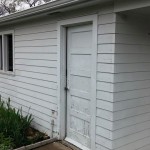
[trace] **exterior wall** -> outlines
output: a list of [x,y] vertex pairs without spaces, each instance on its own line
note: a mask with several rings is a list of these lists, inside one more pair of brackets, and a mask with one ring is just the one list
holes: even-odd
[[114,90],[113,117],[113,150],[150,150],[150,38],[148,34],[150,30],[149,26],[148,19],[138,16],[126,15],[128,16],[121,15],[117,15],[116,31],[115,42],[116,43],[115,47],[114,76]]
[[107,9],[105,8],[99,12],[98,27],[98,53],[97,74],[97,109],[96,130],[96,150],[108,150],[112,149],[112,144],[113,116],[113,92],[114,68],[114,58],[115,32],[115,28],[116,16],[114,12],[113,7],[111,7]]
[[[92,10],[73,11],[72,14],[65,14],[60,18],[58,20],[91,14],[98,14],[98,41],[97,64],[97,86],[96,131],[95,135],[96,141],[96,150],[146,150],[150,149],[149,141],[150,141],[150,91],[150,39],[148,34],[150,30],[149,27],[149,23],[145,24],[147,20],[138,16],[115,15],[113,6],[105,6],[105,7]],[[50,135],[56,136],[58,131],[58,110],[57,87],[58,87],[57,78],[57,51],[57,19],[51,19],[47,18],[15,25],[10,28],[7,27],[8,30],[14,29],[15,39],[15,76],[0,74],[0,93],[3,99],[10,97],[12,106],[16,108],[23,108],[24,113],[32,112],[34,119],[34,124],[39,129],[46,132]],[[50,124],[54,121],[54,127]]]
[[[0,93],[3,99],[8,99],[9,96],[11,100],[11,105],[16,108],[22,107],[25,114],[29,112],[29,113],[33,114],[34,119],[34,123],[40,130],[45,131],[50,135],[52,134],[52,126],[54,131],[56,131],[57,107],[57,67],[56,69],[57,63],[57,32],[56,30],[57,26],[56,21],[48,21],[45,20],[41,21],[32,21],[29,23],[24,23],[12,26],[11,27],[14,31],[15,65],[15,75],[13,76],[4,74],[0,74]],[[54,121],[54,127],[50,124]],[[6,30],[10,30],[10,28],[6,28]]]
[[[11,103],[13,107],[18,108],[22,107],[25,114],[29,112],[33,114],[34,120],[34,125],[39,129],[46,132],[52,136],[53,131],[53,137],[59,135],[58,130],[59,126],[58,121],[58,107],[57,90],[58,86],[57,79],[58,74],[57,73],[57,20],[47,17],[45,18],[26,22],[12,26],[11,25],[11,29],[14,29],[15,39],[15,75],[11,76],[4,74],[0,74],[0,93],[3,99],[11,98]],[[97,92],[96,125],[96,131],[95,135],[96,141],[96,149],[107,150],[112,149],[112,145],[113,113],[113,78],[114,74],[113,73],[114,69],[113,65],[114,57],[115,23],[115,14],[113,11],[113,6],[99,6],[93,7],[89,9],[85,9],[78,11],[73,11],[68,16],[68,13],[64,13],[58,20],[63,20],[69,18],[73,18],[79,16],[89,15],[94,14],[98,14],[98,41],[97,64]],[[1,28],[1,30],[10,30],[10,26],[5,28]],[[54,121],[54,127],[50,124]]]

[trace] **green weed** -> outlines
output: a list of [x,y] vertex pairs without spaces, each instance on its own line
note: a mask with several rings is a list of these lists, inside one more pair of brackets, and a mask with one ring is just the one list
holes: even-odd
[[[10,142],[14,143],[13,146],[13,148],[22,147],[20,146],[26,145],[31,143],[30,139],[29,141],[26,134],[28,129],[30,128],[32,120],[33,120],[32,115],[29,115],[29,114],[24,117],[22,114],[22,109],[18,110],[11,108],[10,103],[10,98],[7,103],[3,102],[0,98],[0,133],[4,134],[3,135],[3,136],[1,135],[4,139],[4,143],[1,144],[1,140],[0,143],[0,150],[6,150],[4,149],[8,147]],[[8,137],[10,138],[5,138],[4,137]]]

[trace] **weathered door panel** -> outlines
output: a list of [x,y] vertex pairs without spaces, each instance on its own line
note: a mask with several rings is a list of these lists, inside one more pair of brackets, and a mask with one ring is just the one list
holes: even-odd
[[68,28],[67,33],[67,86],[69,90],[67,92],[67,138],[79,143],[84,146],[88,148],[90,148],[91,142],[91,103],[91,74],[92,68],[91,64],[92,58],[92,24],[87,24],[89,25],[84,25],[76,26]]

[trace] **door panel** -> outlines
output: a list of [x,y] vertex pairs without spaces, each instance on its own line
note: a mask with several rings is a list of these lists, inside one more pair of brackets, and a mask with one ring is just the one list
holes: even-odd
[[67,138],[80,144],[88,148],[90,148],[91,142],[91,92],[91,72],[92,68],[91,64],[92,60],[92,24],[87,24],[89,25],[84,25],[76,26],[68,28],[67,33],[67,85],[69,89],[67,92]]

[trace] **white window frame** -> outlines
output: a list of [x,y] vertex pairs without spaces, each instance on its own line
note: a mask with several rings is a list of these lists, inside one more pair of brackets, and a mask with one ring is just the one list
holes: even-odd
[[[2,68],[4,69],[0,70],[0,74],[15,75],[14,58],[15,55],[14,50],[14,30],[7,30],[9,31],[0,32],[0,34],[2,37],[2,56],[3,60],[2,64],[3,62],[3,67]],[[13,39],[12,43],[13,41],[13,71],[7,71],[7,60],[6,55],[7,57],[7,51],[6,53],[5,48],[6,44],[4,38],[5,35],[10,35],[8,34],[12,34],[12,39],[13,37],[12,41]]]

